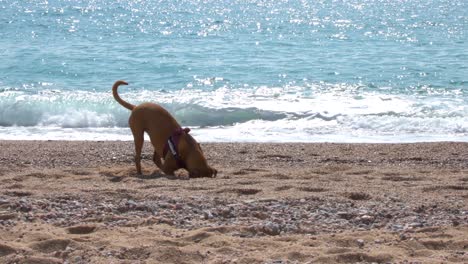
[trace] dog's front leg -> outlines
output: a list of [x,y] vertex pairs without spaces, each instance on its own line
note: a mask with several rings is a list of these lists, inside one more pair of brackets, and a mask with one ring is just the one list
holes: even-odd
[[153,160],[157,167],[162,170],[163,169],[162,166],[161,158],[159,154],[158,154],[156,150],[155,149],[153,156]]
[[173,158],[169,158],[165,160],[160,169],[167,175],[174,175],[174,173],[178,168],[176,163],[174,159]]

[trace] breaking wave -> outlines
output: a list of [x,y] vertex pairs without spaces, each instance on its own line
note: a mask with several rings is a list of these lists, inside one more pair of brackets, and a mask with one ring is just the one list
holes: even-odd
[[[357,86],[338,85],[324,89],[319,87],[264,87],[233,89],[223,87],[209,91],[188,89],[170,92],[144,90],[127,92],[122,88],[121,97],[134,104],[149,101],[161,104],[184,126],[197,127],[200,138],[209,141],[353,141],[365,142],[377,139],[393,138],[400,142],[404,137],[419,141],[444,140],[468,140],[468,103],[461,97],[448,94],[441,101],[441,94],[436,97],[416,95],[395,95],[373,91],[363,91]],[[52,139],[61,138],[60,128],[68,136],[74,131],[78,134],[77,139],[129,139],[127,130],[118,129],[128,127],[129,111],[115,102],[110,92],[68,91],[43,90],[34,92],[4,89],[0,94],[0,120],[1,134],[3,138],[16,138],[10,133],[16,133],[19,138],[28,134],[46,134],[54,130]],[[17,132],[22,129],[25,135]],[[85,137],[90,132],[93,136]]]

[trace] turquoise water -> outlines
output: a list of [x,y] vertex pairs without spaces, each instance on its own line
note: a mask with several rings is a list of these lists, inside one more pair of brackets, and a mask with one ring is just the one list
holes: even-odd
[[89,140],[132,139],[127,123],[129,112],[112,100],[110,89],[115,80],[124,79],[131,84],[120,89],[121,97],[133,103],[150,101],[162,104],[185,126],[193,127],[194,134],[202,141],[260,141],[405,142],[451,140],[468,142],[468,3],[464,0],[397,1],[393,0],[329,1],[243,1],[228,0],[144,1],[77,0],[23,1],[0,0],[0,139],[84,139]]

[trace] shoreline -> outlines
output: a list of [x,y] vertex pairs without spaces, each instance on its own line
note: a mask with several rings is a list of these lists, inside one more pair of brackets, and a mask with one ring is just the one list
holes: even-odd
[[[448,137],[444,135],[438,135],[416,136],[412,135],[390,136],[355,136],[330,134],[330,135],[315,136],[311,135],[288,135],[289,138],[296,138],[296,140],[284,139],[279,139],[280,135],[271,136],[260,135],[252,135],[242,140],[232,141],[228,130],[220,129],[206,129],[206,131],[202,131],[198,130],[191,133],[199,143],[253,143],[272,144],[279,143],[286,144],[291,143],[314,144],[328,143],[347,144],[411,144],[434,143],[468,143],[468,135],[459,135]],[[2,130],[0,129],[0,134],[4,133],[0,141],[78,141],[82,142],[119,141],[133,141],[133,137],[130,130],[124,133],[119,128],[119,133],[102,134],[88,131],[85,130],[65,133],[62,135],[58,134],[54,135],[55,131],[36,131],[34,134],[29,131],[16,131],[17,127],[14,132]],[[221,135],[217,138],[209,135],[215,135],[221,132]],[[149,142],[149,139],[145,134],[145,140]],[[236,138],[240,138],[239,134]]]
[[[468,134],[458,133],[448,135],[444,134],[429,134],[415,133],[392,135],[368,134],[354,134],[348,131],[341,134],[311,134],[295,131],[272,132],[258,133],[258,129],[254,128],[216,127],[208,127],[202,128],[194,126],[187,126],[192,129],[191,133],[198,142],[203,143],[262,143],[266,144],[273,143],[301,143],[305,144],[328,143],[351,144],[400,144],[423,143],[436,143],[451,142],[468,143]],[[132,133],[128,127],[96,128],[72,128],[50,127],[19,127],[0,127],[1,141],[88,141],[92,142],[103,141],[133,141]],[[240,133],[243,131],[248,131],[251,128],[256,133]],[[145,134],[145,139],[149,142],[149,138]]]
[[390,143],[201,143],[209,164],[219,170],[217,178],[188,179],[183,169],[172,176],[162,175],[152,162],[152,146],[145,141],[142,158],[143,176],[136,175],[133,159],[134,146],[132,141],[6,141],[0,142],[0,262],[39,263],[85,262],[100,263],[203,263],[294,263],[385,262],[462,263],[468,260],[468,143],[452,142],[394,144]]

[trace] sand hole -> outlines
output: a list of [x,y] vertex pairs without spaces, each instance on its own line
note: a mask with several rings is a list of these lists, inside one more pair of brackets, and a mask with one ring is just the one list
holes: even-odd
[[205,187],[195,186],[191,186],[193,187],[187,187],[184,189],[188,190],[197,191],[209,190],[209,188]]
[[63,260],[61,259],[49,257],[30,256],[28,256],[24,258],[21,263],[38,264],[62,264],[63,262]]
[[34,243],[31,247],[32,248],[44,253],[51,253],[55,251],[61,251],[65,250],[68,245],[69,245],[71,241],[67,239],[51,239],[47,240]]
[[0,257],[15,253],[16,253],[16,250],[12,247],[4,244],[0,244]]
[[320,175],[326,175],[331,173],[330,171],[326,170],[312,170],[314,171],[310,171],[310,173]]
[[346,197],[352,200],[367,200],[371,199],[371,196],[369,194],[365,193],[356,192],[353,192],[345,194]]
[[15,176],[11,179],[4,179],[3,182],[4,184],[9,183],[13,181],[18,182],[23,182],[26,178],[27,177],[21,175],[19,176]]
[[448,185],[446,186],[435,186],[427,187],[423,188],[423,191],[426,192],[432,191],[449,190],[468,190],[468,186],[452,185]]
[[277,159],[285,159],[289,160],[292,159],[292,156],[287,155],[275,154],[268,154],[270,155],[265,155],[259,156],[259,158],[264,159],[268,159],[272,158]]
[[401,176],[402,174],[398,172],[383,172],[382,174],[385,176]]
[[252,172],[257,172],[264,171],[266,170],[251,168],[245,168],[240,170],[232,173],[234,174],[232,175],[243,175],[250,174]]
[[425,241],[420,241],[420,243],[424,245],[427,249],[434,250],[442,250],[447,249],[450,242],[446,241],[438,240],[427,240]]
[[199,233],[192,235],[186,238],[185,239],[185,240],[193,242],[198,243],[212,236],[210,233],[206,232],[199,232]]
[[263,177],[276,179],[283,180],[291,179],[291,177],[284,174],[278,173],[271,173],[273,174],[269,174],[263,175]]
[[441,228],[439,227],[424,227],[422,228],[421,228],[415,231],[415,232],[420,233],[429,233],[441,231]]
[[288,190],[294,187],[290,186],[280,186],[278,187],[277,187],[273,190],[278,191],[283,191]]
[[73,234],[88,234],[93,232],[96,230],[96,226],[92,225],[81,225],[77,226],[74,226],[67,228],[68,233]]
[[237,189],[236,192],[241,195],[253,195],[258,193],[262,191],[261,190],[255,189]]
[[345,180],[341,177],[339,176],[332,176],[328,178],[326,178],[330,181],[341,182]]
[[299,189],[299,190],[307,192],[323,192],[327,191],[327,189],[319,187],[302,187],[297,189]]
[[374,171],[372,170],[357,170],[359,171],[354,171],[346,172],[347,175],[367,175],[372,173]]
[[71,170],[67,170],[65,171],[74,175],[81,176],[91,175],[92,173],[89,171],[81,170],[77,170],[73,169]]
[[309,254],[305,254],[301,252],[296,251],[292,251],[287,253],[287,259],[291,261],[298,262],[303,262],[307,259],[311,257]]
[[24,176],[27,177],[31,177],[41,179],[58,179],[63,178],[66,176],[59,174],[48,174],[40,172],[33,172],[35,173],[31,173]]
[[25,191],[8,191],[4,193],[7,194],[5,195],[20,197],[24,197],[31,196],[32,194],[31,192]]
[[157,184],[147,184],[145,185],[144,185],[140,188],[145,189],[156,189],[163,188],[167,187],[167,185]]
[[[240,188],[238,189],[230,189],[225,191],[235,193],[236,193],[240,195],[254,195],[262,191],[257,189],[244,188]],[[223,192],[225,192],[224,191],[220,191]]]
[[253,185],[261,183],[258,181],[240,181],[238,182],[237,183],[237,184],[242,185]]
[[10,185],[5,188],[10,190],[13,189],[23,189],[25,186],[21,184],[17,183]]
[[35,173],[31,173],[24,176],[28,177],[32,177],[42,179],[48,177],[48,175],[43,173],[37,172],[33,172]]
[[386,254],[373,255],[369,255],[364,253],[343,253],[345,254],[340,254],[336,256],[337,261],[343,263],[355,263],[359,262],[374,263],[385,263],[389,262],[394,258],[390,255]]
[[138,260],[145,260],[149,258],[151,254],[151,252],[148,248],[144,247],[137,247],[133,248],[124,248],[119,252],[117,256],[119,259]]
[[327,254],[342,254],[347,253],[353,250],[351,248],[343,247],[334,247],[336,248],[331,248],[326,251]]
[[110,176],[109,179],[110,182],[118,182],[122,181],[124,177],[122,176]]
[[390,181],[398,182],[403,181],[419,181],[424,180],[420,177],[416,177],[402,176],[392,175],[394,176],[387,176],[382,178],[383,180]]
[[462,186],[454,185],[453,185],[446,186],[446,189],[455,190],[468,190],[468,186]]

